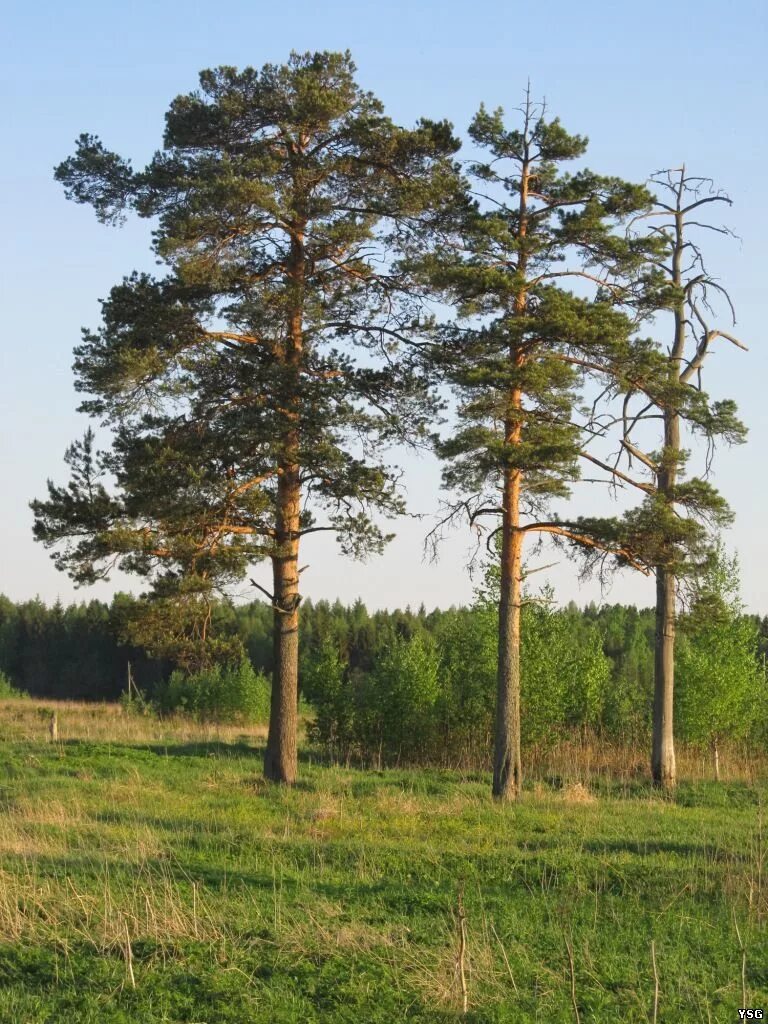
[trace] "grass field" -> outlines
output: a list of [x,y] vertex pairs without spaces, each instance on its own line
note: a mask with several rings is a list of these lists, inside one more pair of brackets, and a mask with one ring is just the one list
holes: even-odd
[[619,776],[594,762],[584,774],[571,750],[558,777],[555,754],[518,807],[493,806],[485,774],[398,770],[375,772],[325,767],[305,755],[299,785],[289,791],[267,786],[259,779],[263,730],[211,729],[191,723],[137,719],[113,708],[60,705],[60,742],[47,743],[45,710],[31,700],[0,703],[0,1021],[15,1024],[184,1022],[188,1024],[442,1022],[737,1022],[739,1006],[768,1007],[768,834],[761,809],[768,796],[758,765],[743,765],[719,786],[696,777],[704,770],[692,759],[674,801],[660,798],[631,770]]

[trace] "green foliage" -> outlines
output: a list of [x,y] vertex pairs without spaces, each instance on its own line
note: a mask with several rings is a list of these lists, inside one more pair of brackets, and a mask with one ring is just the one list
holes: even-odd
[[[642,187],[586,171],[568,172],[567,163],[585,154],[587,138],[567,134],[558,120],[546,120],[543,108],[526,98],[519,128],[506,128],[501,108],[490,113],[482,106],[470,126],[470,135],[483,154],[471,167],[476,203],[456,219],[454,245],[441,245],[418,264],[433,288],[454,305],[456,318],[436,328],[438,344],[430,354],[432,368],[454,387],[458,400],[458,426],[436,444],[444,463],[444,486],[465,496],[468,512],[500,516],[498,492],[505,474],[513,473],[520,482],[524,519],[530,530],[553,499],[565,497],[579,473],[579,458],[584,439],[575,413],[585,365],[593,364],[613,375],[632,355],[632,323],[596,283],[603,271],[620,276],[637,267],[645,248],[615,230],[624,218],[647,207],[652,196]],[[593,292],[588,299],[571,289],[574,281]]]
[[651,720],[653,695],[655,618],[652,611],[614,605],[594,611],[594,620],[603,640],[603,649],[611,666],[611,678],[605,696],[601,727],[605,735],[624,741],[646,741]]
[[[612,663],[604,652],[604,642],[599,626],[573,609],[556,609],[554,589],[546,585],[538,595],[526,594],[521,615],[521,712],[523,742],[539,742],[556,739],[559,731],[575,726],[584,729],[602,726],[607,719]],[[497,557],[486,562],[482,583],[477,590],[477,614],[492,620],[494,630],[498,627],[495,609],[500,589],[500,565]],[[490,694],[495,669],[491,670],[491,647],[494,640],[488,627],[486,633],[486,687]]]
[[334,757],[340,760],[348,760],[355,738],[355,690],[351,680],[351,673],[348,665],[339,653],[338,644],[328,636],[321,640],[319,647],[303,658],[300,678],[302,695],[314,709],[315,716],[308,726],[309,738],[324,745]]
[[154,222],[153,248],[164,277],[134,273],[114,287],[102,305],[102,325],[85,333],[76,353],[77,388],[86,396],[81,408],[113,430],[109,448],[97,453],[91,430],[66,452],[72,478],[64,488],[49,482],[48,498],[33,502],[36,538],[52,551],[57,566],[85,585],[118,567],[147,581],[149,599],[137,605],[130,635],[152,652],[193,669],[242,655],[232,637],[219,637],[209,614],[219,592],[245,579],[250,565],[265,558],[279,559],[304,536],[319,529],[334,532],[344,554],[368,558],[388,541],[379,519],[397,516],[404,508],[398,473],[382,452],[394,439],[411,444],[424,436],[433,408],[426,383],[407,354],[391,356],[419,309],[394,261],[401,246],[418,237],[461,188],[452,157],[458,146],[449,125],[422,120],[412,130],[393,124],[374,95],[359,88],[349,53],[292,53],[286,64],[239,70],[226,66],[201,72],[199,90],[174,99],[166,117],[163,148],[140,170],[89,135],[80,136],[76,152],[55,171],[69,198],[92,206],[100,220],[112,223],[130,212]]
[[148,658],[144,651],[120,642],[118,624],[134,599],[117,594],[111,606],[96,601],[64,607],[59,601],[48,607],[40,599],[15,604],[0,595],[0,668],[10,679],[14,687],[28,691],[31,695],[80,700],[115,700],[125,688],[128,661],[132,664],[138,685],[148,690],[172,667]]
[[434,710],[439,696],[439,658],[434,639],[426,633],[419,632],[409,639],[395,637],[380,650],[372,671],[363,678],[359,700],[359,710],[361,738],[368,753],[383,752],[397,758],[418,755],[429,742],[435,726]]
[[244,657],[243,644],[231,615],[227,615],[226,604],[212,598],[208,581],[191,574],[181,579],[156,581],[153,595],[125,601],[116,606],[113,619],[115,632],[120,642],[142,649],[151,657],[164,660],[190,673],[219,664],[237,665]]
[[[369,613],[359,601],[355,606],[305,601],[301,649],[301,696],[312,707],[310,734],[338,761],[379,754],[363,727],[363,697],[369,722],[380,724],[387,719],[377,687],[390,685],[386,677],[375,683],[371,676],[387,650],[422,634],[432,638],[438,662],[438,692],[426,723],[420,713],[396,726],[405,733],[401,756],[484,764],[491,746],[496,669],[497,615],[490,598],[470,608]],[[593,725],[607,740],[644,740],[649,729],[652,698],[654,617],[652,611],[617,605],[560,608],[539,600],[524,607],[523,665],[524,737],[528,743]],[[47,607],[39,601],[15,604],[0,596],[0,671],[15,690],[64,699],[117,700],[125,691],[128,660],[137,687],[154,706],[175,666],[150,659],[139,649],[119,641],[134,598],[117,594],[111,607],[98,603]],[[220,636],[237,636],[259,677],[270,676],[272,665],[272,609],[264,602],[235,606],[225,602],[214,608]],[[768,651],[768,625],[757,617],[737,615],[734,636],[744,629]],[[702,586],[694,609],[707,609],[704,625],[722,621],[722,600]],[[762,688],[757,687],[749,716],[755,735],[762,735],[765,713],[759,711]],[[694,649],[707,652],[707,640],[694,640],[689,619],[681,640],[685,660]],[[740,657],[746,679],[757,663],[750,642],[744,639]],[[401,742],[385,733],[382,755],[396,757]],[[679,670],[680,701],[690,675],[685,667]],[[239,661],[226,660],[221,665],[238,667]]]
[[255,671],[249,661],[245,660],[236,666],[216,666],[188,674],[177,669],[156,691],[155,701],[159,711],[163,713],[174,712],[186,713],[207,721],[232,722],[250,722],[267,720],[269,713],[270,681],[263,675]]
[[574,628],[577,624],[571,614],[553,608],[551,592],[545,592],[544,599],[526,605],[523,610],[521,706],[523,740],[530,742],[556,739],[557,733],[571,726],[586,728],[597,726],[601,722],[610,673],[610,663],[603,653],[599,631],[588,623],[582,625],[581,636],[577,637]]
[[459,754],[466,750],[470,756],[484,759],[491,748],[498,640],[498,621],[495,608],[486,605],[479,605],[471,609],[450,610],[437,625],[436,637],[441,658],[440,672],[441,686],[437,710],[441,738],[446,748]]
[[0,669],[0,699],[6,699],[24,697],[28,697],[28,694],[14,687],[9,677]]
[[[317,714],[309,733],[335,757],[347,761],[353,755],[370,763],[370,759],[486,763],[490,751],[495,697],[498,626],[496,610],[487,600],[470,609],[452,610],[419,620],[411,633],[399,636],[383,628],[367,668],[353,667],[354,651],[343,652],[343,640],[324,640],[318,648],[305,650],[302,673],[302,691]],[[603,652],[600,628],[576,612],[555,609],[549,593],[544,601],[525,605],[522,657],[523,736],[526,743],[553,741],[572,728],[597,728],[605,723],[612,663]]]
[[143,717],[148,717],[154,715],[157,709],[155,703],[149,698],[145,692],[137,688],[133,688],[130,692],[127,690],[120,695],[119,704],[127,713]]
[[744,614],[739,595],[739,572],[737,556],[729,557],[722,546],[718,543],[708,569],[698,581],[694,600],[689,615],[681,621],[683,634],[678,645],[676,665],[676,718],[682,738],[701,744],[744,738],[768,721],[768,689],[763,669],[757,662],[758,625]]
[[[710,556],[713,533],[728,526],[733,518],[727,502],[707,478],[715,443],[740,444],[746,440],[747,429],[738,418],[735,403],[729,399],[713,400],[703,386],[702,377],[711,348],[722,339],[745,348],[726,328],[713,324],[719,300],[726,319],[735,324],[735,311],[724,285],[709,273],[699,238],[702,230],[730,233],[707,219],[716,206],[732,202],[722,191],[703,187],[708,180],[688,173],[684,166],[655,173],[649,181],[656,193],[652,212],[645,220],[649,240],[655,240],[656,250],[650,252],[627,299],[642,317],[653,314],[653,331],[664,325],[666,336],[634,346],[640,358],[629,373],[618,379],[618,391],[623,397],[622,412],[613,421],[622,426],[622,452],[614,468],[625,458],[629,481],[646,493],[640,505],[618,520],[594,521],[594,531],[618,534],[624,547],[634,553],[638,563],[676,578],[695,577],[703,571]],[[690,454],[682,429],[686,428],[692,436],[707,439],[706,471],[691,475],[687,468]],[[660,421],[656,451],[635,439],[635,433],[645,429],[650,418]],[[671,614],[660,607],[662,617]]]

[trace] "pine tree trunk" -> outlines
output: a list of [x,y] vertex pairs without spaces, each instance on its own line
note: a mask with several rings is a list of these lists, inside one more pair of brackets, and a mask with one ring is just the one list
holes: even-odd
[[676,783],[676,771],[673,724],[674,670],[676,611],[676,577],[661,567],[657,569],[656,633],[655,644],[655,682],[653,720],[652,773],[654,784],[663,788],[673,788]]
[[[652,776],[654,784],[665,789],[674,788],[677,780],[674,747],[674,681],[677,581],[675,570],[668,564],[656,567],[656,616],[654,702],[652,752]],[[667,405],[664,410],[664,446],[657,474],[657,489],[673,512],[681,444],[679,413],[674,405]],[[687,321],[684,295],[682,293],[675,310],[675,338],[670,354],[670,384],[678,385],[685,351]],[[676,228],[676,241],[673,254],[672,280],[679,289],[682,285],[682,262],[685,249],[683,214],[678,210],[675,218]]]
[[499,637],[494,763],[493,796],[501,800],[509,801],[519,799],[522,789],[520,706],[520,686],[521,682],[520,661],[521,569],[523,535],[519,529],[519,507],[520,473],[507,471],[505,478],[499,614]]
[[297,466],[280,474],[278,485],[278,552],[273,558],[273,676],[269,730],[264,765],[264,774],[268,780],[293,785],[297,776],[298,678],[299,648],[298,540],[300,495]]
[[296,781],[297,765],[299,630],[299,571],[298,567],[301,501],[300,434],[299,384],[303,347],[303,288],[305,271],[304,224],[297,224],[292,238],[289,275],[293,281],[295,303],[288,318],[285,348],[282,353],[290,392],[284,397],[286,422],[282,456],[278,468],[275,544],[273,562],[273,677],[269,729],[264,766],[265,777],[269,780],[290,785]]
[[[521,689],[521,659],[522,549],[524,534],[520,529],[520,503],[522,476],[520,470],[508,466],[504,469],[502,495],[502,545],[500,573],[499,631],[493,786],[493,796],[502,801],[518,800],[522,792],[520,697]],[[530,173],[528,142],[521,171],[518,236],[520,244],[517,272],[524,281],[527,268],[527,254],[524,242],[527,236],[528,222],[527,208]],[[522,389],[516,384],[509,393],[504,428],[505,444],[510,447],[519,445],[522,438]],[[524,284],[515,295],[514,316],[524,317],[527,307],[527,289]],[[513,342],[508,357],[518,370],[523,366],[525,359],[522,348]],[[526,135],[531,108],[529,99],[526,106]]]

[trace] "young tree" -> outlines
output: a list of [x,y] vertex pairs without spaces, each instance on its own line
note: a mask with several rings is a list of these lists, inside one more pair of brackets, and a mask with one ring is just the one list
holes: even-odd
[[[649,309],[672,316],[670,345],[656,347],[657,358],[647,365],[644,372],[625,374],[623,408],[617,417],[606,414],[595,419],[598,434],[618,423],[621,429],[620,450],[612,465],[588,455],[592,462],[612,471],[620,483],[634,486],[646,494],[641,506],[628,514],[619,529],[625,541],[656,574],[656,626],[652,758],[652,778],[660,787],[674,787],[676,780],[673,725],[675,638],[679,579],[697,574],[710,556],[710,531],[727,525],[732,518],[726,502],[707,479],[714,442],[741,443],[747,432],[737,417],[735,403],[729,400],[712,401],[701,387],[702,365],[719,338],[743,349],[744,345],[728,331],[711,326],[712,300],[721,296],[733,318],[733,309],[725,289],[708,273],[694,232],[703,229],[729,233],[702,220],[703,209],[713,203],[731,203],[723,193],[712,191],[709,180],[689,175],[683,168],[659,173],[650,180],[662,195],[641,218],[651,223],[650,233],[660,248],[651,256],[643,301]],[[684,422],[708,443],[706,474],[686,477],[684,472],[689,453],[683,446],[682,429]],[[649,420],[662,421],[662,448],[656,451],[635,436]],[[618,470],[623,457],[639,477]]]
[[[554,587],[547,584],[535,595],[525,590],[522,596],[520,662],[521,745],[553,738],[564,729],[575,726],[584,730],[597,724],[603,712],[611,665],[604,653],[601,635],[595,625],[574,608],[557,609]],[[495,559],[486,564],[482,586],[476,592],[477,602],[471,613],[481,622],[487,622],[488,612],[496,621],[501,580],[500,563]],[[487,665],[490,652],[484,652],[479,665]]]
[[758,625],[746,615],[740,597],[739,566],[737,556],[729,557],[719,542],[715,548],[712,559],[702,577],[695,582],[694,597],[689,614],[682,618],[682,641],[677,659],[676,714],[682,736],[695,743],[708,744],[712,752],[714,776],[719,780],[719,748],[724,739],[740,739],[746,737],[758,720],[765,717],[766,689],[764,673],[757,660]]
[[[265,775],[288,784],[295,779],[299,603],[299,549],[302,538],[321,529],[337,533],[343,552],[362,557],[380,549],[387,539],[373,520],[376,512],[393,517],[403,510],[396,472],[383,461],[382,448],[393,441],[418,441],[425,421],[425,388],[406,358],[393,358],[393,348],[415,315],[392,261],[398,245],[424,231],[460,186],[452,158],[457,146],[448,124],[423,121],[410,131],[387,119],[380,102],[357,86],[349,53],[292,54],[288,64],[240,71],[226,66],[200,74],[200,91],[175,98],[167,115],[163,150],[138,172],[91,135],[81,136],[76,153],[55,172],[70,198],[92,205],[102,222],[117,222],[128,209],[156,221],[153,249],[168,271],[160,280],[136,273],[110,292],[99,331],[86,333],[76,353],[78,388],[89,395],[81,409],[112,424],[112,449],[97,456],[91,439],[70,451],[73,474],[69,488],[50,487],[48,500],[34,503],[37,539],[58,549],[57,564],[85,584],[117,566],[152,579],[156,596],[181,597],[197,608],[198,641],[207,641],[211,594],[245,576],[251,563],[267,556],[273,568],[274,676]],[[113,493],[104,484],[105,474],[115,479]]]
[[[570,483],[577,478],[582,436],[575,413],[582,361],[606,359],[628,349],[631,321],[614,308],[606,274],[618,275],[636,263],[634,244],[612,231],[616,222],[648,206],[650,198],[644,188],[582,170],[568,174],[561,167],[585,154],[587,139],[567,133],[558,120],[549,120],[527,96],[520,129],[506,128],[501,109],[491,113],[481,107],[470,126],[470,136],[490,156],[472,167],[475,187],[483,192],[477,206],[464,218],[451,247],[444,246],[428,263],[433,286],[458,307],[458,320],[443,327],[436,361],[459,398],[459,429],[437,445],[445,464],[444,484],[463,495],[448,518],[466,514],[474,525],[481,516],[500,516],[501,548],[497,693],[493,793],[500,799],[515,799],[521,791],[520,720],[520,646],[524,541],[532,535],[550,535],[573,544],[598,544],[578,522],[565,523],[552,516],[549,502],[568,495]],[[593,298],[579,296],[566,287],[574,281],[596,289]],[[619,555],[631,561],[629,552],[619,549]]]
[[368,749],[376,753],[380,763],[383,752],[398,760],[402,757],[417,757],[430,750],[436,723],[435,709],[439,696],[439,659],[433,636],[423,631],[418,631],[409,638],[396,636],[382,645],[372,672],[362,679],[359,713],[362,737]]
[[314,718],[308,729],[309,737],[320,741],[336,759],[348,762],[355,735],[355,694],[349,666],[339,652],[337,640],[331,635],[326,635],[304,657],[302,677],[302,694],[313,706],[315,711]]

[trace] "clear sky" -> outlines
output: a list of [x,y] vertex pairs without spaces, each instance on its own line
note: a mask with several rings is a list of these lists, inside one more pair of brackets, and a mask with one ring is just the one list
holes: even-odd
[[[194,89],[201,67],[281,63],[291,50],[351,49],[362,84],[380,96],[391,116],[404,124],[421,116],[450,118],[462,133],[480,102],[513,108],[528,81],[569,130],[590,136],[589,166],[640,181],[655,169],[685,163],[691,171],[712,177],[735,201],[727,219],[741,242],[713,237],[708,251],[711,268],[731,290],[748,355],[724,346],[712,359],[706,384],[713,395],[735,397],[751,433],[748,445],[718,454],[715,478],[738,514],[727,541],[741,556],[745,599],[752,609],[768,613],[767,449],[768,349],[764,343],[766,203],[765,199],[768,8],[762,0],[741,0],[727,5],[711,0],[646,0],[645,4],[553,0],[542,6],[511,0],[417,0],[372,4],[327,0],[186,2],[136,0],[131,4],[42,0],[6,7],[0,44],[4,118],[0,159],[3,244],[0,254],[4,315],[0,385],[2,499],[0,503],[0,590],[13,599],[109,597],[114,587],[107,585],[76,591],[31,536],[30,498],[44,494],[46,476],[64,481],[63,449],[83,431],[70,366],[81,326],[98,324],[98,301],[127,271],[152,268],[146,222],[119,229],[100,226],[89,209],[67,202],[51,174],[82,131],[98,134],[108,146],[142,164],[160,144],[165,110],[174,95]],[[385,556],[362,566],[340,560],[329,540],[307,543],[304,591],[313,597],[363,598],[370,606],[447,605],[470,599],[472,586],[463,567],[469,532],[452,537],[436,566],[422,562],[421,542],[428,524],[408,520]],[[439,471],[431,459],[406,464],[412,510],[432,515],[436,509]],[[550,573],[560,599],[601,599],[596,585],[579,586],[567,562]],[[626,572],[605,599],[653,603],[653,584]]]

